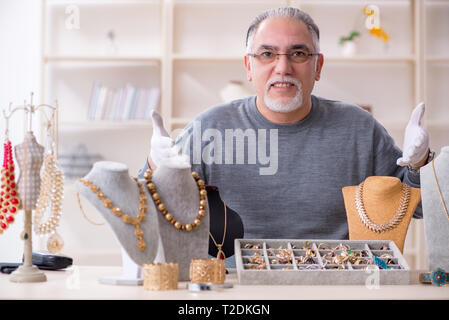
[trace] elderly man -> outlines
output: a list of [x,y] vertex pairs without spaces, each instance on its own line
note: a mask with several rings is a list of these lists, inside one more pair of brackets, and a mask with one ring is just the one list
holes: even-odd
[[[427,132],[420,124],[425,105],[420,104],[414,111],[405,133],[403,152],[397,147],[388,133],[369,113],[354,105],[325,99],[311,94],[315,83],[320,79],[324,58],[319,49],[319,29],[308,14],[296,8],[281,8],[263,13],[254,20],[247,32],[247,52],[244,59],[248,80],[253,83],[257,95],[210,108],[199,115],[184,130],[174,145],[162,125],[162,120],[158,114],[154,114],[154,131],[148,160],[141,173],[150,165],[153,169],[181,149],[190,156],[193,171],[197,171],[207,184],[217,186],[225,203],[241,215],[244,225],[246,238],[335,239],[348,239],[348,227],[341,187],[360,184],[368,176],[395,176],[411,186],[419,187],[419,168],[428,162],[429,154],[429,140]],[[420,208],[415,213],[415,217],[423,217]]]

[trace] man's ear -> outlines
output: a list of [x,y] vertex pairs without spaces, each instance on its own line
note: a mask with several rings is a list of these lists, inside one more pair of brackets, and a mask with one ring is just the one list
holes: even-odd
[[320,79],[321,72],[324,62],[324,58],[322,54],[319,54],[317,58],[316,64],[315,77],[315,81],[319,81]]
[[248,55],[246,55],[245,54],[244,59],[245,68],[247,72],[247,77],[248,81],[252,81],[251,68],[250,59]]

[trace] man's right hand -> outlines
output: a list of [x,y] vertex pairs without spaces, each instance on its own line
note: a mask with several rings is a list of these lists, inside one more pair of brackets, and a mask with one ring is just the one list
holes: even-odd
[[151,168],[154,170],[166,159],[180,155],[181,151],[179,147],[175,145],[173,139],[171,139],[163,124],[163,119],[157,111],[153,110],[151,114],[152,121],[153,125],[153,134],[151,139],[150,154],[148,157],[148,162]]

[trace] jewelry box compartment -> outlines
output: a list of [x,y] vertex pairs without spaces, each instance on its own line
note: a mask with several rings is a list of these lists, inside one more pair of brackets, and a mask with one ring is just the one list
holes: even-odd
[[410,268],[398,248],[393,241],[367,240],[336,240],[276,239],[235,239],[235,255],[238,278],[240,284],[257,285],[390,285],[404,285],[410,283]]

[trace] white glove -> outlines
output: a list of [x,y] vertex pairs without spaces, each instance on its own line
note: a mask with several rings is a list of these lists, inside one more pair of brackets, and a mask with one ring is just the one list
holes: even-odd
[[152,121],[153,125],[153,134],[151,139],[150,154],[151,159],[156,166],[158,166],[169,158],[172,158],[180,155],[181,151],[179,147],[175,145],[173,139],[171,139],[163,124],[163,119],[157,111],[153,110],[151,114]]
[[429,149],[429,135],[427,131],[421,124],[421,120],[424,114],[425,109],[425,105],[422,101],[421,103],[417,105],[413,111],[409,122],[407,126],[405,131],[403,149],[403,153],[401,158],[397,159],[397,165],[402,166],[414,166],[424,159]]

